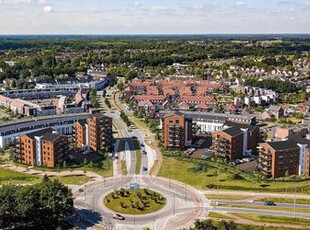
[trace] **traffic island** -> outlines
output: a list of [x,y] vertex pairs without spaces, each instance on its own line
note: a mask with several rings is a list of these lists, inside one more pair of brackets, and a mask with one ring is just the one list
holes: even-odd
[[116,190],[104,197],[104,205],[109,209],[115,212],[125,214],[140,215],[153,213],[158,211],[162,209],[166,204],[166,198],[159,193],[149,189],[137,189],[133,190],[129,189],[125,189],[121,188],[123,189]]

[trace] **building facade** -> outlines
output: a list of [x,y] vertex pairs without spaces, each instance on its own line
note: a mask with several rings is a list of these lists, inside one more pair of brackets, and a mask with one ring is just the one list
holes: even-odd
[[192,140],[192,121],[191,119],[187,119],[184,115],[176,113],[177,114],[173,114],[165,116],[162,120],[163,126],[163,143],[165,147],[172,147],[185,148],[185,147],[190,145]]
[[108,149],[112,147],[113,141],[112,122],[112,118],[105,116],[101,114],[93,114],[85,121],[79,121],[75,123],[75,140],[77,147],[81,148],[85,147],[92,151],[98,151],[104,149]]
[[261,143],[258,148],[259,152],[258,167],[264,174],[273,178],[282,177],[286,176],[287,174],[292,175],[299,175],[299,170],[300,148],[294,141],[288,140],[287,141],[269,142],[265,143]]
[[58,164],[64,163],[63,162],[67,153],[68,153],[69,147],[68,137],[64,135],[57,134],[56,131],[50,128],[26,134],[19,137],[15,150],[14,156],[17,161],[26,164],[34,166],[40,166],[53,168]]

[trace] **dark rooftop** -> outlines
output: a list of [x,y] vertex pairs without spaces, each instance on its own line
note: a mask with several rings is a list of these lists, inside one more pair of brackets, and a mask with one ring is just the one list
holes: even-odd
[[240,130],[240,128],[236,126],[234,126],[232,127],[224,130],[222,131],[230,135],[231,136],[236,136],[242,134],[243,132],[244,131]]
[[292,135],[288,137],[288,140],[294,141],[296,144],[300,144],[307,145],[309,148],[310,146],[310,140],[306,139],[296,135]]
[[37,136],[42,136],[47,133],[51,133],[55,130],[51,128],[45,128],[47,129],[42,129],[37,131],[26,134],[25,135],[32,139],[36,138],[34,137]]
[[226,125],[230,127],[233,126],[231,127],[235,126],[238,127],[242,129],[249,129],[247,130],[252,131],[257,127],[259,126],[256,126],[252,125],[237,123],[229,121],[228,122],[227,120]]
[[272,142],[268,142],[269,145],[275,150],[283,150],[294,149],[299,148],[296,143],[297,142],[295,142],[291,140],[286,140],[288,141],[282,141]]
[[46,141],[53,142],[61,136],[63,135],[51,133],[45,133],[42,139],[42,140]]

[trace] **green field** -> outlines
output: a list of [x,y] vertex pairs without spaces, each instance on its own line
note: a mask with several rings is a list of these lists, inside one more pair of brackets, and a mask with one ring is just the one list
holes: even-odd
[[217,198],[221,200],[241,200],[249,198],[249,196],[241,195],[224,195],[218,194],[220,195],[214,194],[209,194],[205,196],[209,199],[217,199]]
[[163,208],[166,203],[166,199],[160,194],[151,190],[147,189],[140,189],[134,190],[124,189],[120,189],[109,194],[104,198],[104,202],[105,206],[111,210],[119,213],[128,214],[137,214],[135,215],[147,214],[155,212]]
[[[177,180],[186,183],[199,189],[216,189],[219,181],[219,188],[229,190],[241,190],[261,192],[278,192],[285,193],[287,188],[288,193],[293,193],[296,185],[296,192],[299,193],[310,194],[310,181],[293,182],[271,181],[258,179],[252,174],[243,172],[235,167],[228,166],[223,163],[218,163],[209,161],[195,160],[184,158],[164,157],[162,166],[159,175],[165,177]],[[217,173],[219,170],[219,177]]]

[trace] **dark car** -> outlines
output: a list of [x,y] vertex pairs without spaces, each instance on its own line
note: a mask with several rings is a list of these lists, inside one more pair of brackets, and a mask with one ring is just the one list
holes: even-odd
[[125,217],[117,213],[115,214],[113,214],[113,218],[116,219],[121,220],[125,220]]
[[140,146],[143,147],[144,147],[144,144],[141,143]]
[[276,204],[272,201],[266,201],[265,200],[264,205],[269,206],[276,206]]
[[83,192],[84,191],[81,187],[79,190],[79,192]]
[[147,171],[147,167],[143,167],[142,170],[143,171]]
[[142,152],[144,153],[142,154],[147,155],[147,152],[145,151]]

